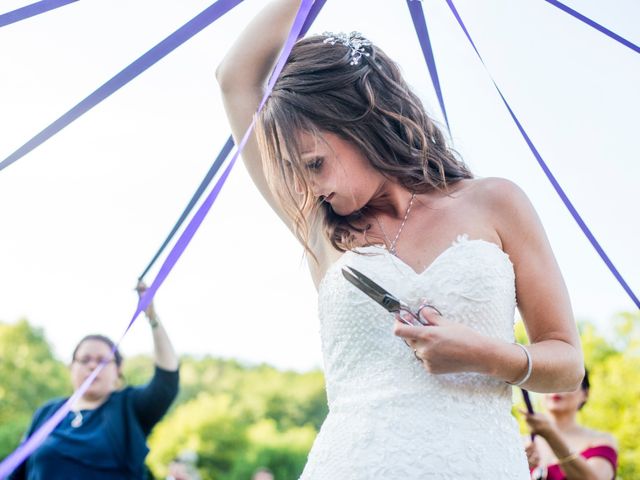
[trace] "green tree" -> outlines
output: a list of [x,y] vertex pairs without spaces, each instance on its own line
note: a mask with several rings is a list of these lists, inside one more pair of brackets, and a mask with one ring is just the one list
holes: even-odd
[[26,430],[36,409],[49,399],[70,394],[71,388],[67,367],[53,356],[51,347],[46,340],[43,331],[30,325],[24,318],[13,325],[0,322],[0,458],[4,457],[16,448],[22,436]]
[[176,407],[155,430],[149,442],[152,452],[149,457],[149,463],[157,476],[164,476],[168,462],[182,451],[191,450],[198,454],[200,470],[204,479],[230,480],[250,477],[252,471],[261,466],[266,466],[276,472],[279,478],[296,478],[302,471],[308,451],[327,412],[323,376],[320,371],[301,373],[278,370],[267,365],[244,366],[233,360],[225,360],[208,357],[201,358],[185,357],[181,361],[181,388]]
[[123,359],[122,369],[125,385],[143,385],[149,382],[153,375],[154,369],[153,359],[147,355],[139,355],[131,357],[127,357]]
[[585,353],[585,361],[588,368],[591,387],[589,400],[579,414],[580,422],[590,427],[613,434],[619,444],[619,460],[618,479],[629,480],[640,478],[640,404],[640,381],[640,313],[621,313],[612,319],[610,336],[608,340],[593,330],[592,326],[583,329],[583,346]]
[[281,431],[273,419],[264,419],[250,426],[247,431],[248,446],[244,454],[238,457],[231,472],[223,477],[226,480],[243,480],[251,478],[252,473],[261,467],[268,467],[274,474],[275,478],[282,479],[294,479],[300,476],[306,462],[308,452],[317,434],[316,430],[310,425],[302,427],[293,427],[287,430]]
[[246,431],[247,421],[241,409],[234,404],[230,395],[202,393],[195,398],[179,406],[160,424],[155,428],[149,440],[151,452],[148,458],[148,463],[156,475],[166,476],[166,465],[184,449],[192,450],[198,454],[200,471],[204,480],[222,479],[225,473],[231,470],[238,455],[242,453],[247,445]]

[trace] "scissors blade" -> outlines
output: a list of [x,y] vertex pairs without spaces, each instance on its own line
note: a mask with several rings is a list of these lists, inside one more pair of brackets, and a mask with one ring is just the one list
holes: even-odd
[[346,266],[342,268],[343,276],[351,283],[379,304],[389,312],[398,312],[401,308],[401,302],[395,297],[368,277],[357,270],[355,268]]

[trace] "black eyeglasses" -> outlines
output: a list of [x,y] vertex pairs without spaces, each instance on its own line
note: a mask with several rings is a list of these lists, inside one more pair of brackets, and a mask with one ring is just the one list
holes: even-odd
[[93,362],[98,365],[99,364],[103,363],[107,364],[116,362],[114,358],[110,358],[110,359],[99,357],[84,356],[79,358],[74,358],[73,361],[85,366]]

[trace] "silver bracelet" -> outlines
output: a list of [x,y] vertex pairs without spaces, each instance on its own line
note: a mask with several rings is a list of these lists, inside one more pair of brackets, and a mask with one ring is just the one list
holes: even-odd
[[152,329],[155,329],[159,324],[159,320],[157,316],[156,315],[153,319],[149,318],[148,320],[150,325]]
[[525,374],[519,381],[513,382],[505,382],[514,386],[520,386],[527,382],[531,376],[533,367],[533,364],[531,355],[527,348],[523,345],[518,343],[513,343],[518,346],[525,352],[527,359],[527,370]]

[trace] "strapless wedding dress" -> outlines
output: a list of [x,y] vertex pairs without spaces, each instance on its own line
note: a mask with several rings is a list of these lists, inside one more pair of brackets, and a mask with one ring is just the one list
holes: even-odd
[[301,478],[307,480],[456,479],[526,480],[530,478],[517,424],[511,413],[512,394],[510,385],[491,377],[472,373],[436,375],[427,373],[402,340],[393,334],[393,316],[343,278],[340,267],[347,265],[354,267],[415,308],[424,300],[436,306],[447,319],[467,325],[486,335],[512,342],[515,304],[515,280],[513,267],[507,255],[495,244],[460,236],[449,248],[439,255],[425,271],[419,273],[381,247],[371,246],[345,253],[326,273],[319,286],[319,314],[329,413],[314,443]]

